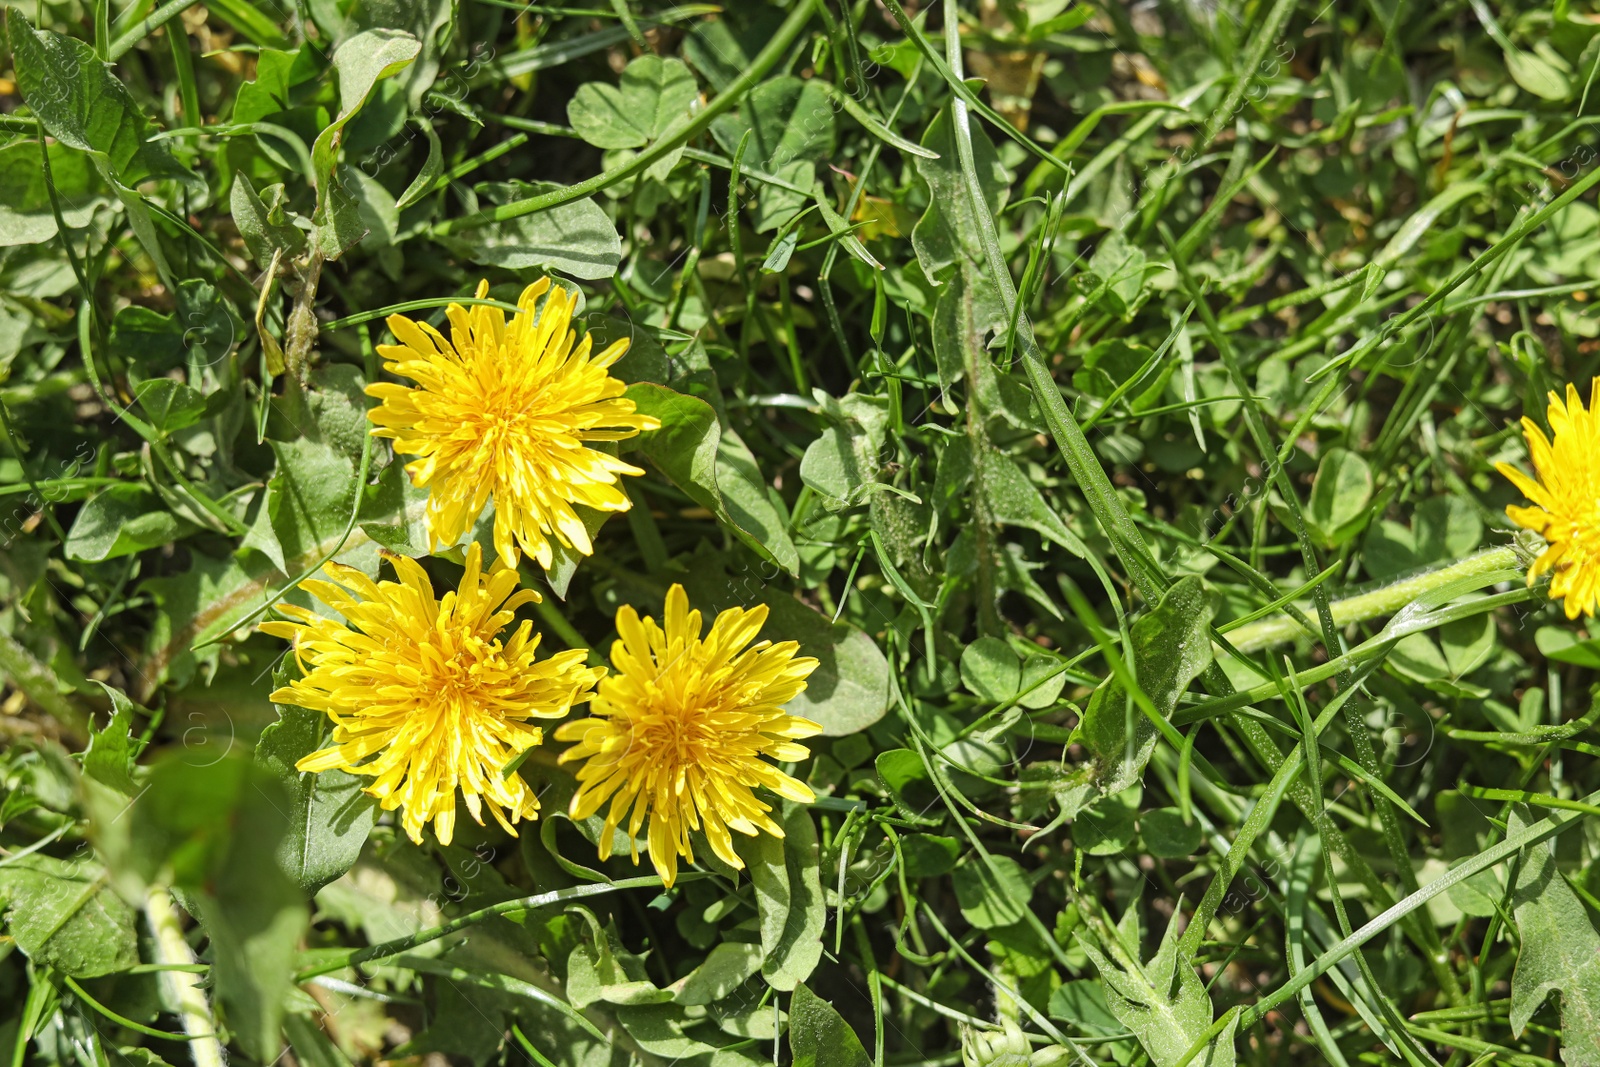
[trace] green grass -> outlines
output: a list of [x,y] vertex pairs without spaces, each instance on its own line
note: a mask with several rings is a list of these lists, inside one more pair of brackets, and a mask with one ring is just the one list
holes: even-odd
[[[1504,517],[1520,498],[1493,463],[1528,464],[1516,420],[1600,371],[1600,176],[1590,107],[1600,66],[1600,12],[1587,3],[1066,3],[1061,0],[521,4],[504,0],[175,1],[10,6],[0,73],[0,799],[0,1054],[15,1064],[303,1063],[774,1064],[1509,1064],[1600,1064],[1599,641],[1522,578],[1537,544]],[[667,891],[645,866],[595,857],[600,821],[565,818],[574,780],[549,741],[514,769],[542,794],[542,815],[516,838],[463,820],[454,845],[414,844],[344,776],[294,773],[327,724],[268,695],[296,670],[281,641],[253,629],[329,559],[377,572],[381,551],[420,557],[440,588],[460,578],[461,548],[429,554],[418,492],[364,415],[393,312],[443,325],[449,302],[502,306],[546,273],[582,296],[585,329],[633,344],[615,372],[664,429],[621,442],[632,510],[592,521],[595,555],[521,567],[546,600],[526,613],[546,644],[608,657],[620,605],[656,615],[673,581],[703,610],[769,604],[767,635],[824,661],[796,708],[826,727],[794,772],[819,800],[779,809],[787,837],[743,843],[744,874],[706,857]]]

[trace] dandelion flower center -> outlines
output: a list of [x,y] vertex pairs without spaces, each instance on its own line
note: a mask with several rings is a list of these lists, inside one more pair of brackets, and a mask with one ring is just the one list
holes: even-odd
[[1551,391],[1547,416],[1554,437],[1550,439],[1532,419],[1524,417],[1522,423],[1537,481],[1508,464],[1499,462],[1496,468],[1519,488],[1534,506],[1509,506],[1506,513],[1516,524],[1540,534],[1548,545],[1527,571],[1530,585],[1545,573],[1551,574],[1550,597],[1562,599],[1569,620],[1581,614],[1592,617],[1600,600],[1600,377],[1591,382],[1591,399],[1586,409],[1575,385],[1568,384],[1564,400]]
[[674,884],[679,856],[694,862],[690,833],[702,829],[714,854],[735,869],[745,866],[732,845],[731,830],[751,837],[763,831],[782,837],[783,830],[753,791],[761,786],[786,799],[807,803],[815,799],[810,789],[766,760],[795,761],[809,757],[809,749],[795,742],[820,732],[817,722],[784,713],[781,706],[800,693],[818,660],[797,656],[797,642],[751,644],[767,618],[767,607],[722,611],[703,639],[701,612],[690,610],[683,586],[674,585],[668,593],[663,626],[625,606],[617,613],[618,640],[612,650],[613,673],[602,681],[588,718],[565,723],[556,729],[557,740],[577,742],[560,757],[562,762],[583,760],[569,814],[579,820],[607,808],[599,849],[601,859],[610,857],[614,832],[626,821],[633,861],[638,862],[637,836],[647,826],[647,850],[665,885]]
[[605,669],[585,667],[585,650],[565,651],[542,661],[534,658],[540,640],[526,620],[504,639],[517,607],[540,599],[534,590],[517,591],[517,571],[498,563],[485,574],[479,545],[468,548],[466,572],[458,589],[436,599],[427,574],[414,559],[391,557],[400,582],[374,582],[358,570],[331,564],[325,569],[331,581],[306,581],[302,587],[344,616],[343,623],[291,605],[280,609],[290,621],[263,623],[261,630],[291,640],[305,676],[272,693],[271,700],[321,711],[333,721],[332,746],[310,754],[296,765],[301,772],[337,769],[374,779],[366,789],[385,810],[401,809],[401,825],[417,843],[430,820],[441,843],[452,841],[458,788],[472,817],[481,825],[483,807],[511,834],[518,819],[536,817],[538,802],[525,781],[502,770],[515,756],[542,742],[542,730],[528,720],[560,717],[589,697]]
[[[378,347],[388,370],[417,384],[374,383],[366,391],[381,401],[370,413],[375,435],[392,439],[397,454],[420,457],[405,466],[415,485],[429,489],[426,519],[433,542],[456,545],[492,500],[495,507],[494,542],[498,558],[513,566],[525,550],[547,569],[552,565],[555,541],[587,556],[593,547],[577,506],[603,511],[627,511],[631,501],[618,485],[620,476],[643,474],[639,469],[589,444],[625,439],[660,426],[658,420],[640,415],[609,368],[629,349],[622,339],[594,355],[589,335],[580,340],[570,328],[574,299],[545,277],[525,290],[509,323],[500,308],[449,306],[450,339],[428,325],[397,315],[386,321],[400,344]],[[486,281],[476,290],[480,300],[489,292]]]

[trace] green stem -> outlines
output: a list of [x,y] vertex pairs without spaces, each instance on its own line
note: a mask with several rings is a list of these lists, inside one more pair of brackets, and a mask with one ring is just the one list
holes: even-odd
[[[463,915],[438,926],[414,934],[349,952],[322,962],[295,975],[297,984],[318,976],[331,973],[359,963],[395,956],[459,930],[498,916],[526,913],[539,908],[583,898],[636,888],[662,888],[661,878],[654,876],[644,876],[605,883],[582,885],[502,902]],[[677,878],[679,884],[706,877],[702,871],[688,871]]]
[[[1399,919],[1425,905],[1428,901],[1471,877],[1500,863],[1523,849],[1537,845],[1555,836],[1576,823],[1582,815],[1573,813],[1554,815],[1524,828],[1506,840],[1452,869],[1442,877],[1412,893],[1324,952],[1316,961],[1278,989],[1241,1012],[1240,1030],[1252,1026],[1353,952],[1392,926]],[[1600,791],[1584,798],[1584,803],[1591,805],[1600,800]]]
[[[1511,545],[1486,550],[1441,568],[1418,575],[1369,592],[1332,602],[1330,606],[1335,624],[1342,627],[1394,613],[1412,603],[1425,593],[1461,579],[1474,577],[1520,566],[1519,550]],[[1303,636],[1313,636],[1291,616],[1277,616],[1240,628],[1229,634],[1230,643],[1241,653],[1252,653]]]
[[157,963],[176,967],[162,973],[161,980],[177,1008],[190,1044],[194,1067],[225,1067],[227,1062],[213,1022],[205,992],[198,977],[187,970],[196,960],[187,942],[172,898],[166,888],[155,886],[148,891],[145,902],[145,915],[154,939]]

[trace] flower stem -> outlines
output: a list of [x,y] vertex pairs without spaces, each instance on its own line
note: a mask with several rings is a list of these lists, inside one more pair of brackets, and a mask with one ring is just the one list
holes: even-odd
[[[1330,606],[1335,624],[1341,627],[1394,613],[1412,603],[1424,594],[1461,579],[1488,575],[1500,570],[1519,569],[1522,565],[1522,554],[1518,547],[1509,545],[1488,549],[1450,564],[1365,593],[1332,602]],[[1240,653],[1251,653],[1303,636],[1314,636],[1289,615],[1280,615],[1241,627],[1228,636],[1229,641]]]
[[[204,990],[197,975],[186,970],[161,971],[161,979],[177,1005],[185,1031],[191,1037],[190,1048],[195,1067],[226,1067],[226,1058],[216,1031]],[[159,964],[186,967],[196,964],[195,958],[184,936],[171,895],[164,887],[152,886],[146,895],[145,912],[155,943]]]

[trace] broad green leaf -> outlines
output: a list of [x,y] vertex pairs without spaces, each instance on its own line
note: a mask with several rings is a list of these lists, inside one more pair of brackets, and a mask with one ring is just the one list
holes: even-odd
[[997,451],[984,450],[974,472],[978,490],[985,496],[990,518],[998,524],[1032,529],[1079,558],[1086,558],[1087,550],[1082,542],[1047,504],[1037,486],[1024,475],[1011,458]]
[[725,508],[716,489],[716,452],[721,430],[715,412],[706,402],[651,383],[638,383],[628,387],[627,396],[634,401],[640,413],[655,417],[660,423],[659,429],[642,433],[631,440],[637,450],[641,452],[676,484],[714,513],[725,513]]
[[880,472],[887,419],[887,404],[878,398],[852,394],[836,400],[817,390],[825,414],[836,421],[808,446],[800,465],[800,477],[805,484],[829,497],[850,503],[859,503],[862,487],[876,483]]
[[196,550],[186,570],[140,583],[139,589],[151,596],[158,610],[148,637],[149,657],[144,668],[151,678],[178,680],[185,685],[202,659],[215,661],[216,647],[196,653],[194,645],[230,631],[272,595],[271,583],[284,581],[278,569],[263,556],[216,558]]
[[[711,1012],[718,1028],[724,1033],[741,1039],[752,1039],[770,1045],[787,1026],[788,1013],[758,1003],[747,1006],[739,993],[733,999],[712,1007]],[[719,1053],[718,1058],[725,1057],[726,1053]]]
[[946,391],[965,378],[987,410],[997,408],[995,376],[988,349],[988,340],[1008,324],[996,288],[983,275],[977,261],[960,258],[960,269],[950,273],[938,290],[932,321],[932,340],[934,360],[940,382]]
[[1542,626],[1535,632],[1535,641],[1540,653],[1549,659],[1600,670],[1600,639],[1591,638],[1585,641],[1564,626]]
[[22,96],[59,143],[89,154],[125,187],[132,187],[150,178],[193,177],[173,156],[167,142],[150,140],[154,131],[126,87],[85,42],[48,30],[34,30],[18,8],[6,10],[7,32]]
[[[929,206],[913,230],[912,241],[920,266],[929,280],[938,283],[953,264],[964,263],[964,268],[981,272],[986,259],[981,234],[985,222],[977,216],[968,193],[948,107],[940,111],[927,128],[920,143],[939,158],[917,157],[913,162],[918,174],[929,188]],[[969,118],[976,172],[989,215],[997,214],[1006,200],[1010,177],[976,118]],[[981,298],[986,307],[998,308],[998,298],[985,292]]]
[[[1133,624],[1131,633],[1135,655],[1129,667],[1142,690],[1161,717],[1170,717],[1183,691],[1212,661],[1212,649],[1209,631],[1212,610],[1201,580],[1191,576],[1174,583],[1157,606]],[[1113,680],[1095,691],[1073,738],[1083,745],[1089,757],[1087,765],[1070,777],[1058,795],[1068,811],[1074,813],[1093,801],[1093,796],[1117,793],[1139,781],[1157,741],[1157,729],[1144,712],[1130,702],[1124,686]]]
[[874,760],[875,771],[901,814],[909,818],[928,823],[930,814],[939,812],[941,802],[935,787],[928,775],[925,763],[916,750],[896,748],[879,753]]
[[[1146,345],[1118,338],[1097,343],[1084,357],[1083,368],[1072,376],[1074,387],[1092,396],[1104,398],[1137,374],[1148,362],[1153,353]],[[1169,380],[1178,365],[1177,360],[1165,360],[1143,378],[1136,391],[1126,394],[1123,403],[1136,412],[1158,404]]]
[[1021,695],[1018,702],[1022,707],[1039,710],[1051,707],[1059,698],[1066,684],[1066,674],[1060,669],[1063,661],[1057,655],[1047,652],[1037,652],[1027,656],[1023,663],[1019,688]]
[[1426,633],[1412,633],[1401,639],[1390,652],[1385,662],[1387,666],[1414,680],[1424,682],[1451,677],[1450,668],[1432,637]]
[[[427,490],[418,490],[401,464],[389,464],[378,476],[378,481],[366,489],[366,499],[362,503],[362,521],[360,532],[391,552],[417,559],[429,554],[429,537],[427,533]],[[558,590],[559,596],[566,590]]]
[[672,1004],[618,1006],[612,1013],[631,1038],[643,1051],[672,1064],[693,1057],[707,1057],[692,1062],[704,1063],[709,1067],[753,1067],[760,1062],[739,1051],[725,1052],[702,1038],[719,1037],[715,1029],[703,1025],[703,1016],[689,1014],[698,1011],[697,1007]]
[[573,907],[568,912],[584,919],[583,935],[567,957],[566,994],[572,1004],[580,1009],[599,1002],[617,1005],[647,1005],[668,1003],[673,1000],[673,991],[659,988],[647,978],[643,960],[625,949],[611,924],[602,925],[587,908]]
[[[330,368],[314,380],[316,387],[302,394],[303,407],[281,406],[276,413],[285,421],[285,440],[270,441],[277,463],[262,510],[243,545],[262,551],[283,574],[296,574],[336,545],[349,523],[358,488],[356,484],[365,418],[360,373],[347,366]],[[372,572],[378,562],[375,547],[364,539],[348,542],[336,560]]]
[[952,877],[953,888],[963,916],[973,926],[985,929],[1007,926],[1022,921],[1030,906],[1032,887],[1018,862],[1005,854],[985,856],[974,853],[968,855],[956,868]]
[[351,198],[354,213],[361,226],[363,248],[374,249],[390,247],[395,243],[399,230],[399,216],[395,198],[384,185],[361,168],[342,163],[336,169],[338,190]]
[[721,115],[712,124],[712,133],[725,152],[733,155],[747,132],[751,135],[745,158],[748,166],[759,167],[808,194],[765,184],[758,186],[754,226],[756,233],[770,232],[786,224],[810,201],[809,192],[815,184],[816,163],[832,156],[835,136],[834,107],[822,85],[785,74],[757,85],[741,102],[738,113]]
[[[333,65],[339,76],[340,113],[317,137],[312,147],[313,179],[319,194],[319,209],[326,206],[327,188],[332,178],[340,133],[367,101],[379,81],[402,70],[416,58],[422,46],[410,33],[399,29],[371,29],[359,33],[340,44],[333,55]],[[319,210],[318,225],[326,219]]]
[[[1077,940],[1102,976],[1106,1001],[1119,1022],[1134,1033],[1156,1067],[1175,1067],[1213,1023],[1213,1008],[1204,983],[1180,947],[1178,933],[1180,917],[1174,914],[1155,957],[1143,965],[1128,970],[1108,959],[1092,941],[1080,933]],[[1237,1027],[1237,1016],[1190,1062],[1200,1067],[1233,1067],[1236,1061],[1233,1041]]]
[[122,691],[102,682],[101,686],[112,703],[113,711],[111,719],[103,730],[92,730],[89,743],[82,757],[84,776],[127,796],[133,796],[137,790],[133,775],[138,746],[132,736],[133,718],[138,707]]
[[632,59],[623,71],[618,87],[596,81],[580,85],[567,106],[569,122],[586,142],[604,149],[636,148],[660,138],[674,123],[685,120],[699,93],[692,73],[680,59],[646,54]]
[[371,426],[366,414],[370,401],[365,393],[366,380],[362,369],[348,364],[330,364],[312,372],[307,388],[295,392],[292,399],[287,395],[274,402],[268,436],[278,440],[310,439],[327,445],[356,461],[361,454]]
[[185,353],[184,330],[175,315],[164,315],[138,305],[132,305],[118,310],[113,318],[108,346],[111,353],[144,376],[152,376],[180,366]]
[[1141,248],[1133,244],[1120,232],[1112,232],[1098,243],[1087,272],[1074,279],[1076,285],[1091,292],[1101,290],[1100,301],[1103,306],[1117,316],[1126,319],[1139,300],[1145,286],[1147,257]]
[[[589,281],[614,276],[621,259],[621,242],[615,225],[593,198],[588,197],[531,214],[471,229],[447,239],[446,243],[470,262],[510,269],[544,268]],[[478,194],[491,204],[505,205],[550,191],[554,186],[521,182],[488,183],[477,188]]]
[[761,969],[763,951],[761,945],[739,942],[723,942],[714,946],[697,967],[673,986],[674,999],[676,1003],[688,1005],[710,1004],[729,995]]
[[1185,822],[1182,813],[1175,807],[1164,807],[1143,813],[1139,818],[1139,831],[1147,849],[1155,856],[1166,858],[1179,858],[1191,855],[1198,850],[1202,842],[1202,829],[1197,822]]
[[[1520,1036],[1535,1012],[1553,992],[1561,996],[1562,1061],[1569,1067],[1595,1067],[1600,1064],[1600,934],[1587,908],[1564,878],[1554,859],[1554,840],[1533,845],[1524,852],[1511,901],[1522,945],[1512,979],[1509,1022],[1513,1033]],[[1513,808],[1506,835],[1515,836],[1534,821],[1526,808]]]
[[773,988],[789,991],[810,975],[820,960],[822,951],[821,934],[826,919],[820,879],[818,842],[811,815],[805,806],[784,801],[780,821],[786,833],[783,839],[762,832],[753,837],[734,834],[735,849],[746,864],[755,892],[763,957],[760,971]]
[[1558,65],[1559,56],[1551,56],[1511,48],[1503,51],[1506,68],[1518,85],[1530,93],[1543,99],[1558,102],[1567,100],[1572,96],[1573,88],[1570,76],[1570,68],[1563,70],[1564,60]]
[[782,23],[782,11],[776,8],[751,6],[741,8],[742,19],[732,20],[724,18],[695,20],[682,45],[686,57],[719,92],[747,69],[751,60]]
[[306,247],[307,237],[305,232],[293,224],[294,213],[288,210],[286,189],[282,184],[270,185],[258,195],[247,175],[240,173],[235,179],[230,202],[232,217],[256,264],[263,269],[271,264],[275,251],[290,257],[299,255]]
[[169,266],[150,209],[134,186],[153,178],[177,178],[198,183],[197,178],[177,161],[166,142],[150,140],[153,131],[126,87],[87,43],[47,30],[34,30],[17,8],[6,9],[7,34],[22,95],[58,142],[89,154],[102,179],[120,200],[137,238],[166,284],[174,286],[177,280]]
[[196,529],[193,525],[169,512],[156,495],[141,485],[129,483],[109,486],[84,503],[79,510],[63,550],[69,559],[96,562],[117,558],[171,543]]
[[[358,191],[347,186],[344,179],[349,170],[343,165],[337,165],[319,197],[314,236],[318,250],[326,260],[338,260],[371,235],[370,221],[363,213]],[[378,246],[375,240],[371,247]]]
[[[176,297],[176,324],[181,326],[185,360],[192,376],[202,366],[214,366],[224,359],[241,338],[242,322],[234,311],[233,306],[209,280],[189,278],[178,281]],[[215,405],[221,398],[214,392],[207,400],[208,405]]]
[[649,382],[631,384],[626,395],[636,403],[639,412],[660,419],[661,427],[628,440],[627,445],[641,452],[675,484],[712,513],[749,547],[792,574],[798,571],[798,555],[771,502],[753,458],[740,440],[723,432],[715,411],[704,401]]
[[207,400],[201,393],[180,381],[164,377],[147,379],[138,383],[133,391],[150,424],[161,433],[171,433],[192,425],[200,420],[206,410]]
[[5,930],[34,965],[54,968],[74,977],[92,977],[124,970],[139,962],[134,913],[111,886],[104,866],[86,857],[65,860],[37,853],[9,859],[0,869],[0,902],[5,908]]
[[789,1006],[789,1039],[793,1067],[870,1067],[872,1062],[854,1031],[830,1004],[802,983],[796,985]]
[[315,557],[321,545],[335,541],[348,523],[354,501],[356,465],[348,455],[320,440],[271,441],[278,465],[269,485],[264,512],[270,522],[271,538],[252,542],[263,549],[283,573],[292,574],[298,571],[289,561]]
[[[322,713],[294,706],[277,705],[279,720],[266,727],[255,747],[255,759],[278,778],[288,799],[287,830],[278,847],[278,864],[309,896],[346,872],[356,862],[378,815],[376,801],[363,792],[364,778],[335,769],[318,773],[296,771],[298,760],[325,746],[328,722]],[[287,656],[274,674],[273,687],[288,684],[293,672]]]
[[1488,660],[1497,643],[1498,633],[1493,614],[1486,613],[1443,624],[1437,631],[1438,639],[1452,678],[1459,678],[1476,669]]
[[1307,517],[1327,547],[1337,547],[1355,535],[1365,521],[1373,490],[1373,475],[1366,461],[1357,453],[1335,447],[1326,452],[1320,461],[1307,507]]
[[421,169],[396,202],[396,207],[402,210],[419,202],[432,192],[443,171],[442,143],[430,120],[423,120],[419,124],[428,142],[428,154]]
[[1000,638],[979,637],[963,651],[960,661],[961,680],[967,689],[984,700],[999,703],[1010,699],[1018,693],[1021,681],[1021,662],[1008,643]]
[[[424,96],[434,85],[441,65],[441,52],[452,34],[457,5],[451,0],[357,0],[346,6],[338,36],[376,29],[405,30],[418,40],[421,47],[416,59],[396,80],[404,83],[410,109],[416,111],[422,108]],[[314,0],[310,9],[337,12],[337,5],[328,0]]]
[[[57,226],[41,163],[41,154],[37,143],[24,140],[0,148],[0,247],[42,243],[56,236]],[[57,189],[63,216],[69,227],[76,228],[88,225],[97,206],[103,202],[103,187],[99,186],[89,159],[83,154],[57,142],[49,147],[51,174]]]
[[761,594],[771,613],[763,635],[776,640],[788,639],[799,642],[801,655],[816,657],[820,663],[807,679],[807,688],[784,707],[787,712],[814,720],[823,726],[823,736],[836,737],[859,732],[881,719],[888,709],[889,663],[876,642],[862,630],[843,622],[836,623],[783,591],[767,584]]
[[1483,529],[1482,522],[1473,504],[1454,496],[1433,497],[1418,505],[1412,515],[1411,528],[1387,519],[1371,526],[1363,544],[1363,556],[1367,571],[1375,578],[1385,578],[1402,574],[1442,561],[1458,559],[1469,554],[1481,544]]
[[630,385],[639,382],[650,382],[666,386],[673,376],[673,361],[661,344],[652,334],[634,323],[612,315],[596,318],[590,317],[589,332],[594,350],[600,351],[619,340],[628,340],[628,351],[612,367],[612,375]]
[[770,488],[753,453],[736,432],[730,428],[723,428],[717,444],[717,486],[730,519],[739,530],[746,531],[751,539],[765,548],[782,569],[792,575],[798,572],[799,556],[788,531],[788,516],[781,497]]
[[[254,79],[240,83],[233,105],[232,118],[235,123],[253,123],[292,111],[292,90],[318,78],[327,67],[326,52],[319,50],[293,49],[263,47],[258,51]],[[324,118],[308,131],[311,138],[326,124],[326,108],[318,108],[312,114],[320,113]]]
[[915,879],[940,876],[952,871],[960,855],[960,842],[955,838],[929,834],[904,834],[900,843],[907,879]]
[[1075,817],[1071,829],[1073,842],[1088,855],[1107,856],[1123,853],[1133,841],[1137,833],[1138,796],[1141,791],[1136,784],[1122,793],[1104,798]]
[[847,426],[834,425],[829,427],[808,446],[800,466],[800,477],[807,486],[834,500],[852,503],[857,501],[859,490],[876,482],[878,471],[877,456],[864,436],[853,434]]
[[1049,1016],[1064,1020],[1087,1032],[1115,1033],[1121,1031],[1121,1025],[1111,1011],[1100,981],[1090,979],[1080,979],[1064,983],[1052,993],[1049,1004]]
[[[775,231],[793,221],[795,217],[812,199],[812,193],[816,185],[815,164],[808,159],[798,159],[773,165],[770,172],[785,185],[764,184],[758,187],[758,196],[753,216],[753,230],[759,234]],[[786,266],[793,249],[786,248],[790,241],[786,238],[774,245],[769,256],[770,267],[764,262],[763,268],[775,272]],[[798,246],[798,231],[793,231],[794,244]]]
[[737,114],[719,116],[712,124],[712,131],[719,144],[730,154],[736,151],[747,130],[752,134],[745,158],[749,164],[767,169],[786,166],[796,161],[813,162],[827,158],[833,151],[835,131],[834,108],[822,85],[790,75],[784,75],[763,81],[742,100]]

